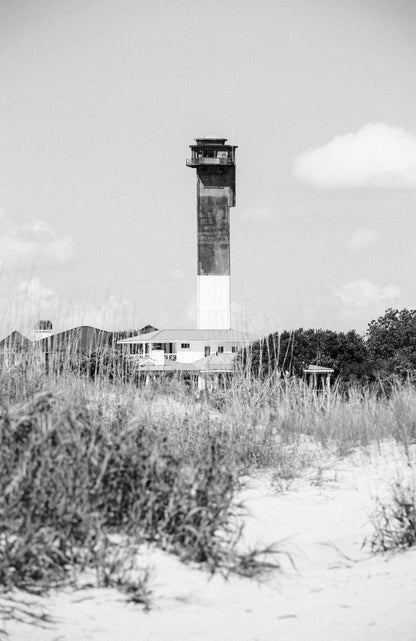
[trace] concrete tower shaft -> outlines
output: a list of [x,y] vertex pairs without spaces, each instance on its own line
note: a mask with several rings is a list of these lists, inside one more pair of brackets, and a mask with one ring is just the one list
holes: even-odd
[[226,139],[216,138],[196,139],[196,144],[191,146],[191,158],[187,160],[187,165],[197,169],[197,232],[198,236],[197,267],[198,293],[198,329],[231,329],[230,290],[230,207],[235,206],[235,154],[236,146],[226,145]]

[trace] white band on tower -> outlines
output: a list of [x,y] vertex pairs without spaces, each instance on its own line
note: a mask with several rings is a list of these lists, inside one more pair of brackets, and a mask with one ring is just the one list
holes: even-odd
[[230,298],[230,275],[203,275],[197,277],[197,315],[198,329],[231,329]]

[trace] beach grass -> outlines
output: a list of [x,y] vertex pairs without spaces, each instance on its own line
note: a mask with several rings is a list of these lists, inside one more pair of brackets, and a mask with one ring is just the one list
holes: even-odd
[[261,470],[270,470],[275,488],[284,489],[308,469],[313,483],[329,460],[342,458],[357,450],[395,440],[410,458],[411,444],[415,441],[416,391],[410,384],[393,385],[384,393],[366,388],[350,387],[347,393],[333,389],[330,394],[319,392],[295,378],[256,379],[242,372],[236,375],[228,387],[203,396],[180,380],[142,386],[123,380],[93,379],[70,370],[47,376],[40,368],[20,369],[1,373],[0,456],[0,581],[6,589],[17,588],[40,593],[67,583],[75,584],[80,573],[93,571],[98,585],[117,585],[135,600],[148,606],[151,592],[148,569],[135,566],[138,546],[151,543],[177,555],[185,562],[197,562],[212,572],[217,571],[256,575],[255,565],[279,567],[275,557],[265,561],[254,549],[248,556],[236,551],[241,534],[243,509],[234,499],[245,475]]

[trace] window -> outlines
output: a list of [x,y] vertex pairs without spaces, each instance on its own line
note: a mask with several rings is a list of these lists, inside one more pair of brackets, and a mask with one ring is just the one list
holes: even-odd
[[236,353],[237,351],[237,346],[232,346],[231,351],[233,352],[231,353]]
[[190,348],[190,343],[181,343],[181,347],[182,349],[186,349]]
[[209,356],[210,354],[210,346],[205,346],[204,350],[204,354],[205,356]]
[[221,354],[224,353],[224,346],[218,346],[217,350],[217,354]]

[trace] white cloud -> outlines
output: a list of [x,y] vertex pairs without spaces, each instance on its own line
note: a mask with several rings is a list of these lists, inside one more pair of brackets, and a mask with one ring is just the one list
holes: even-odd
[[350,238],[345,241],[345,245],[351,249],[355,250],[359,250],[374,246],[379,242],[381,236],[378,231],[367,229],[358,229]]
[[340,300],[344,306],[350,309],[362,309],[375,306],[379,303],[400,297],[400,288],[394,284],[382,285],[374,283],[367,279],[363,279],[344,284],[339,288],[335,288],[334,293]]
[[267,222],[273,220],[275,216],[274,212],[268,208],[258,208],[252,207],[254,208],[250,208],[244,209],[241,213],[241,217],[248,221],[253,222]]
[[29,300],[38,302],[51,300],[52,297],[54,297],[54,292],[50,289],[44,286],[41,282],[39,278],[35,277],[29,280],[25,280],[20,282],[17,288],[18,293],[21,298]]
[[19,223],[4,215],[0,219],[2,234],[0,238],[0,269],[5,270],[14,268],[31,267],[35,265],[51,265],[68,263],[72,256],[72,247],[70,239],[58,236],[52,228],[44,221],[39,220],[27,223]]
[[397,127],[391,127],[383,123],[369,123],[357,132],[338,136],[325,145],[313,150],[306,151],[294,161],[294,173],[295,177],[316,187],[323,188],[371,187],[392,188],[416,188],[416,135]]

